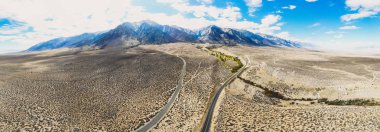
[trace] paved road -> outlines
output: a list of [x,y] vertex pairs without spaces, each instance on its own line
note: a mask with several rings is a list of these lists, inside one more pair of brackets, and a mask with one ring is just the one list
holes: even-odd
[[169,99],[166,105],[163,107],[161,109],[150,121],[143,126],[136,130],[136,132],[145,132],[149,131],[149,130],[157,125],[169,111],[173,105],[179,94],[182,89],[183,81],[184,75],[185,77],[186,69],[186,62],[182,57],[176,56],[178,57],[183,61],[183,65],[178,83],[176,87],[175,91]]
[[247,64],[243,67],[237,72],[228,78],[222,85],[218,87],[217,91],[212,98],[212,102],[208,109],[205,121],[203,124],[202,129],[201,127],[201,132],[209,132],[211,127],[213,114],[215,107],[219,97],[225,86],[227,86],[229,84],[239,75],[246,69]]

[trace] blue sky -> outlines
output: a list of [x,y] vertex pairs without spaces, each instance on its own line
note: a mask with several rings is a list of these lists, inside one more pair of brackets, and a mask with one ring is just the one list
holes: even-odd
[[175,25],[192,29],[198,29],[212,24],[224,27],[241,29],[278,36],[284,38],[308,43],[307,47],[324,50],[343,51],[354,52],[358,51],[371,52],[380,51],[380,19],[379,15],[380,9],[380,1],[376,0],[143,0],[83,0],[79,1],[75,0],[51,0],[47,1],[39,0],[2,0],[0,3],[0,52],[9,52],[20,51],[40,42],[59,37],[64,37],[81,34],[87,32],[95,32],[108,30],[124,22],[134,22],[144,20],[152,20],[162,24]]

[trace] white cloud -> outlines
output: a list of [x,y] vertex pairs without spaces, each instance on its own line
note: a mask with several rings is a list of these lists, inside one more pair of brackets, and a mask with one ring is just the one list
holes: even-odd
[[328,31],[326,32],[325,33],[325,34],[330,35],[334,38],[338,39],[344,37],[345,32],[339,31]]
[[317,2],[319,0],[306,0],[306,2]]
[[[108,29],[122,22],[121,18],[123,18],[127,14],[125,9],[134,9],[129,12],[141,12],[141,8],[131,6],[130,1],[116,0],[111,1],[95,0],[83,0],[79,1],[75,0],[54,0],[45,1],[23,0],[16,1],[12,0],[2,0],[0,3],[0,17],[10,18],[24,22],[30,26],[33,27],[36,32],[42,32],[54,34],[58,34],[66,36],[81,33],[84,31],[93,32]],[[91,6],[84,6],[89,4],[91,2]]]
[[277,31],[281,30],[281,26],[283,26],[283,23],[278,22],[281,20],[281,16],[277,15],[273,15],[271,14],[266,16],[262,19],[261,20],[261,24],[260,24],[258,29],[252,30],[250,31],[263,33],[267,34],[271,34],[273,35],[275,31]]
[[329,31],[325,32],[325,34],[335,34],[337,32],[335,31]]
[[335,38],[339,39],[344,37],[344,35],[342,34],[336,34],[338,35],[334,35],[334,39]]
[[310,28],[317,27],[321,25],[318,21],[317,23],[315,23],[309,26]]
[[346,32],[338,31],[329,31],[325,32],[325,34],[344,34]]
[[380,1],[376,0],[346,0],[346,5],[352,9],[350,10],[357,10],[361,8],[369,10],[379,10],[380,2]]
[[292,10],[296,8],[296,6],[294,5],[289,5],[289,9]]
[[11,20],[10,19],[10,24],[7,24],[0,27],[0,35],[12,35],[21,33],[26,32],[31,28],[31,27],[21,23]]
[[268,15],[264,17],[261,21],[262,25],[266,25],[267,26],[277,23],[281,18],[281,16],[277,15]]
[[344,30],[352,30],[360,28],[356,26],[342,26],[344,27],[340,27],[339,29]]
[[357,11],[357,13],[343,15],[341,18],[344,21],[351,21],[357,19],[368,17],[378,14],[380,11],[380,1],[378,0],[346,0],[346,6],[352,11]]
[[160,3],[174,4],[182,3],[186,3],[189,1],[185,0],[155,0]]
[[253,15],[253,13],[258,9],[256,8],[260,8],[262,5],[262,0],[244,0],[246,4],[249,8],[249,12],[252,17]]
[[37,33],[27,32],[28,33],[13,35],[5,36],[1,36],[0,34],[0,53],[15,52],[23,50],[25,50],[30,47],[30,46],[39,42],[45,41],[47,36],[49,36],[49,35],[41,33]]
[[[11,34],[15,34],[10,37],[4,38],[0,40],[0,45],[3,47],[14,47],[11,49],[25,50],[25,48],[40,42],[55,38],[76,35],[86,32],[94,32],[107,30],[112,28],[125,21],[126,20],[125,16],[130,16],[129,20],[133,20],[140,17],[135,14],[144,15],[143,8],[132,5],[130,1],[126,0],[111,0],[107,1],[101,0],[83,0],[79,1],[75,0],[51,0],[47,1],[39,0],[0,0],[0,18],[9,18],[23,23],[26,25],[19,27],[11,27],[0,32]],[[27,26],[33,28],[33,32],[24,32]],[[2,48],[3,51],[9,49]],[[90,2],[91,6],[88,6]]]
[[225,19],[234,20],[232,21],[238,20],[242,18],[242,16],[240,12],[240,8],[228,5],[226,8],[219,8],[214,6],[202,4],[200,5],[190,5],[190,3],[186,1],[181,0],[183,1],[164,0],[157,0],[157,2],[169,4],[170,6],[181,13],[190,13],[199,18],[206,17],[211,17],[215,19]]
[[[333,52],[338,53],[343,53],[368,55],[374,54],[376,55],[379,53],[380,49],[380,45],[377,44],[373,42],[370,42],[358,40],[352,40],[348,38],[344,38],[346,39],[334,39],[324,40],[320,40],[319,39],[320,43],[314,43],[311,48],[311,49],[318,50]],[[337,36],[338,38],[341,36]]]
[[[245,20],[241,20],[242,16],[240,12],[240,8],[229,5],[225,8],[219,8],[214,6],[206,5],[191,5],[185,0],[158,0],[158,2],[164,3],[168,4],[180,13],[176,15],[171,16],[167,16],[163,14],[161,16],[157,16],[157,14],[149,14],[143,15],[145,19],[149,18],[149,19],[157,22],[161,24],[174,25],[172,24],[179,26],[192,29],[198,29],[210,25],[215,25],[228,28],[245,29],[254,32],[258,32],[268,34],[272,34],[276,31],[281,30],[282,23],[279,23],[281,17],[278,15],[268,15],[264,17],[261,21],[261,23],[257,23],[250,21]],[[185,18],[181,13],[194,13],[192,14],[198,18]],[[211,17],[216,20],[209,20],[205,17]]]
[[196,0],[199,2],[203,4],[210,4],[214,2],[214,0]]
[[352,14],[347,14],[342,16],[341,19],[344,21],[349,21],[353,20],[367,17],[377,14],[379,12],[369,11],[359,11],[358,13]]
[[294,5],[291,5],[287,6],[281,8],[286,9],[292,10],[296,8],[296,6]]
[[303,43],[302,47],[307,48],[305,47],[309,47],[309,46],[312,41],[311,41],[308,39],[303,38],[299,38],[292,36],[289,32],[285,31],[283,31],[276,34],[272,34],[275,36],[283,39],[290,40],[295,42],[299,42]]

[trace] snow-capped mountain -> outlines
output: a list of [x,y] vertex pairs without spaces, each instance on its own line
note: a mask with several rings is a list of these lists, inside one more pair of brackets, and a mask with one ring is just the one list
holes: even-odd
[[71,37],[59,38],[40,43],[28,49],[27,51],[37,51],[67,47],[97,46],[102,48],[118,46],[129,46],[143,44],[160,44],[178,42],[205,43],[229,45],[234,45],[241,44],[259,46],[276,46],[301,47],[300,43],[294,42],[269,35],[257,34],[244,30],[239,30],[228,28],[222,28],[214,25],[194,31],[175,26],[161,25],[151,21],[144,21],[136,23],[129,23],[127,22],[120,25],[115,28],[105,32],[97,33],[87,33]]
[[199,37],[199,41],[204,43],[223,44],[230,45],[243,44],[259,46],[268,46],[283,45],[280,43],[276,43],[267,39],[262,36],[253,33],[245,30],[239,30],[228,28],[222,28],[215,26],[210,26],[197,31]]

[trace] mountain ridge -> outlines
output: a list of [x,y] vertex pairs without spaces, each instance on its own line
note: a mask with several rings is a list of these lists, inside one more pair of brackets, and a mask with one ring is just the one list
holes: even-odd
[[212,25],[196,30],[191,30],[177,26],[161,25],[152,21],[143,21],[134,23],[127,22],[123,23],[112,29],[105,32],[93,33],[82,33],[84,34],[69,37],[57,38],[40,43],[33,46],[25,51],[38,51],[62,48],[71,48],[87,46],[95,46],[103,48],[118,46],[132,46],[142,44],[160,44],[180,42],[199,43],[221,44],[230,46],[242,44],[257,46],[283,46],[300,48],[301,44],[299,43],[269,35],[253,33],[249,31],[229,28],[224,28]]

